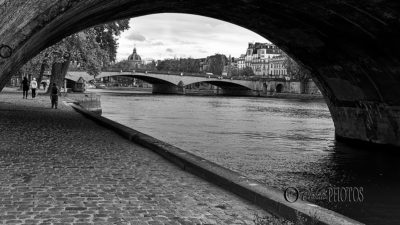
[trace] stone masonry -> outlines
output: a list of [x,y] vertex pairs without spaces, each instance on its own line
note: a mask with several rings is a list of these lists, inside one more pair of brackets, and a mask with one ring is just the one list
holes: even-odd
[[338,140],[353,142],[360,142],[400,146],[400,80],[399,76],[400,66],[400,46],[398,42],[400,35],[400,0],[370,0],[356,1],[352,0],[330,1],[311,0],[307,1],[291,0],[265,0],[261,1],[239,0],[171,0],[167,1],[153,0],[142,1],[124,0],[0,0],[0,91],[13,75],[17,73],[20,67],[41,51],[69,35],[95,25],[124,18],[141,16],[156,13],[186,13],[211,17],[233,23],[253,31],[268,39],[294,59],[311,71],[313,79],[325,98],[331,112]]

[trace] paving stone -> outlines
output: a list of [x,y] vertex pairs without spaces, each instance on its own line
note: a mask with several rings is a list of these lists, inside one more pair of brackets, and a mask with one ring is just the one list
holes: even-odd
[[69,107],[60,103],[58,109],[51,109],[49,97],[40,95],[35,99],[22,99],[22,93],[7,93],[1,92],[0,100],[0,224],[74,224],[181,224],[253,224],[254,214],[268,215],[259,208],[199,178],[180,169],[149,150],[124,139],[111,130],[106,129],[87,119]]

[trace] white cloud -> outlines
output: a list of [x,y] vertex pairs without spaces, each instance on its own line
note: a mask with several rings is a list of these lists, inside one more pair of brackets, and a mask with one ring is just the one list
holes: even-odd
[[[268,40],[253,32],[238,26],[223,21],[205,17],[186,14],[180,14],[164,13],[132,18],[130,22],[131,29],[123,33],[119,40],[119,47],[117,55],[118,61],[127,58],[135,45],[142,58],[150,58],[159,59],[175,57],[183,57],[202,58],[216,53],[220,53],[237,57],[245,53],[248,42],[269,42]],[[173,52],[167,51],[167,49],[173,50]]]
[[130,34],[126,36],[126,39],[134,41],[137,41],[142,42],[146,40],[146,38],[142,35],[136,32],[134,32],[130,33]]
[[151,42],[150,44],[153,46],[163,46],[164,44],[164,43],[160,41],[155,41],[157,42]]
[[203,49],[199,49],[198,52],[203,53],[208,53],[208,51]]

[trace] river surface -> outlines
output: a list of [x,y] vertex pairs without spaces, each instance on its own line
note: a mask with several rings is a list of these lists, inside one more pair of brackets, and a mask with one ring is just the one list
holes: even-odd
[[[366,151],[335,142],[334,127],[328,108],[323,100],[316,101],[264,98],[236,97],[155,95],[131,92],[112,92],[104,90],[100,90],[103,112],[103,116],[164,141],[257,180],[269,186],[284,190],[289,187],[295,187],[310,201],[333,210],[367,224],[400,224],[400,174],[399,157],[390,153],[385,153],[380,149],[373,151]],[[334,198],[318,200],[318,190],[332,190],[332,187],[349,187],[356,197],[342,201]]]

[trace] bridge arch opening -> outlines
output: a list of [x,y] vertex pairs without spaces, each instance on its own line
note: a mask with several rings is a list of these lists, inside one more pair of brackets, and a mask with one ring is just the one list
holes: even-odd
[[236,89],[251,90],[251,88],[239,83],[235,83],[230,80],[225,80],[227,81],[206,81],[191,83],[186,84],[186,86],[193,84],[204,83],[210,84],[220,88],[227,89],[232,89],[232,88]]
[[171,12],[195,14],[219,19],[239,25],[266,37],[311,71],[314,80],[326,99],[336,128],[336,136],[341,140],[356,140],[374,143],[400,146],[400,92],[398,88],[400,79],[397,73],[400,69],[400,47],[396,42],[400,36],[400,13],[391,9],[398,7],[400,3],[392,0],[382,2],[370,0],[359,4],[349,0],[334,2],[302,2],[291,0],[281,3],[272,1],[246,2],[235,0],[228,2],[220,0],[212,1],[185,1],[173,0],[166,3],[159,1],[138,2],[127,0],[108,2],[97,0],[88,2],[82,1],[42,0],[39,5],[37,1],[29,0],[24,2],[24,8],[14,13],[19,6],[17,2],[7,5],[10,9],[3,12],[0,21],[1,26],[0,30],[1,44],[12,47],[12,56],[0,59],[0,88],[4,87],[11,75],[28,60],[45,48],[55,43],[64,37],[88,27],[113,20],[156,13]]
[[213,85],[209,88],[213,89],[214,86],[214,93],[219,94],[217,95],[236,96],[254,96],[254,90],[250,87],[242,83],[241,84],[239,79],[236,84],[235,81],[229,80],[228,80],[222,80],[218,81],[205,81],[201,82],[189,83],[186,86],[194,85],[203,83],[211,85]]
[[283,87],[283,85],[282,84],[278,84],[276,87],[276,93],[282,93]]

